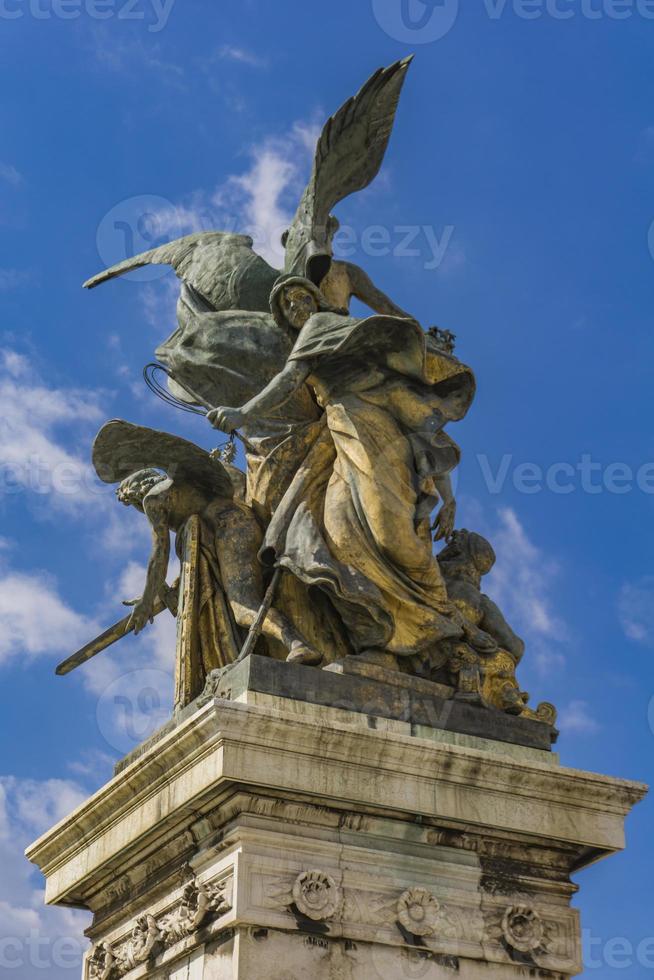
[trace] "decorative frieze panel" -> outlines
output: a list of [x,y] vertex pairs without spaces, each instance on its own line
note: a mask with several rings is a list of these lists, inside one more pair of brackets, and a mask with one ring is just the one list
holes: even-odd
[[200,928],[230,911],[232,906],[229,898],[231,879],[209,883],[193,881],[184,888],[180,902],[174,909],[159,917],[149,914],[142,915],[135,922],[127,939],[115,945],[104,943],[94,948],[88,962],[88,980],[117,980],[136,968],[152,961],[159,955],[183,940],[194,935]]

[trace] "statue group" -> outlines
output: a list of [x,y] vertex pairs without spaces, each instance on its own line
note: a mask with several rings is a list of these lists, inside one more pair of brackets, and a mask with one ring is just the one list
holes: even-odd
[[[178,619],[177,707],[193,702],[212,681],[252,652],[317,670],[354,657],[362,663],[448,685],[458,700],[555,724],[552,705],[532,710],[515,677],[525,646],[480,584],[496,560],[491,544],[478,534],[456,528],[456,502],[450,477],[462,454],[446,429],[467,415],[475,396],[474,372],[455,357],[452,333],[425,328],[381,291],[360,267],[333,258],[333,240],[339,226],[331,211],[340,201],[370,184],[382,165],[410,61],[406,59],[379,71],[327,122],[318,141],[312,174],[291,226],[284,236],[285,269],[274,269],[254,251],[250,237],[219,232],[193,234],[128,260],[87,281],[89,288],[149,263],[172,265],[181,283],[175,332],[156,350],[158,364],[167,377],[165,397],[231,437],[225,448],[210,453],[179,437],[122,421],[107,422],[96,438],[92,457],[100,480],[116,484],[119,502],[140,510],[152,525],[153,546],[143,593],[127,618],[63,666],[63,674],[129,632],[139,632],[166,608]],[[178,583],[167,584],[172,532],[182,569]],[[353,296],[372,309],[363,319],[349,313]],[[245,470],[235,466],[235,438],[244,446]]]

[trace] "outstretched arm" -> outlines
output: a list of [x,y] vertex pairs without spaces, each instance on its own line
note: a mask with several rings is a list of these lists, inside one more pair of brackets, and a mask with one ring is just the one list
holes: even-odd
[[362,268],[352,263],[346,263],[352,289],[352,295],[368,306],[378,314],[413,319],[410,314],[401,309],[383,292],[376,287],[372,280]]
[[166,480],[154,488],[144,500],[143,507],[152,527],[152,549],[148,565],[145,587],[142,597],[135,604],[130,623],[134,628],[134,634],[140,633],[148,623],[153,623],[153,610],[156,599],[160,596],[164,601],[168,590],[166,579],[170,556],[170,533],[168,497],[172,487],[172,481]]
[[285,403],[291,396],[307,379],[311,371],[309,363],[305,361],[289,361],[281,372],[257,395],[239,409],[224,407],[217,408],[206,416],[213,427],[229,433],[239,428],[248,421],[265,416]]

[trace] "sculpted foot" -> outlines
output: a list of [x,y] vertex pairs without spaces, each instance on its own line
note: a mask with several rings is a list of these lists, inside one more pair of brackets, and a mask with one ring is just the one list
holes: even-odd
[[323,660],[323,656],[317,651],[301,641],[297,640],[292,643],[290,652],[287,658],[287,662],[309,666],[319,666]]

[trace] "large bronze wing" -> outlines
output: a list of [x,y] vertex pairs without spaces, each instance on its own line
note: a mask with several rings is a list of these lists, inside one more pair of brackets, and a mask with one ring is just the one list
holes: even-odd
[[171,266],[180,280],[188,284],[207,301],[212,310],[219,311],[234,309],[255,310],[267,310],[270,292],[279,273],[253,250],[253,240],[249,236],[223,232],[202,232],[186,236],[126,260],[92,277],[83,284],[85,288],[91,289],[107,281],[126,274],[146,265],[159,264]]
[[286,245],[286,272],[306,275],[318,283],[329,267],[330,248],[328,243],[330,212],[335,205],[350,195],[367,187],[379,173],[388,145],[405,79],[412,60],[412,56],[376,71],[358,93],[347,101],[327,122],[318,141],[314,161],[312,175],[288,234]]
[[153,468],[163,470],[169,477],[188,483],[213,495],[232,499],[234,492],[234,487],[227,470],[220,461],[198,446],[179,437],[121,420],[113,420],[104,425],[98,434],[93,445],[92,461],[98,477],[105,483],[118,483],[142,469]]
[[[389,142],[402,89],[412,58],[406,58],[386,68],[379,69],[366,83],[359,93],[351,98],[326,123],[317,144],[311,177],[286,238],[285,272],[309,277],[318,285],[331,264],[330,210],[346,197],[368,186],[379,172]],[[149,264],[171,265],[181,280],[190,286],[216,311],[238,310],[267,311],[271,289],[280,273],[253,250],[253,240],[249,236],[216,231],[193,234],[132,257],[90,278],[83,286],[90,289]]]

